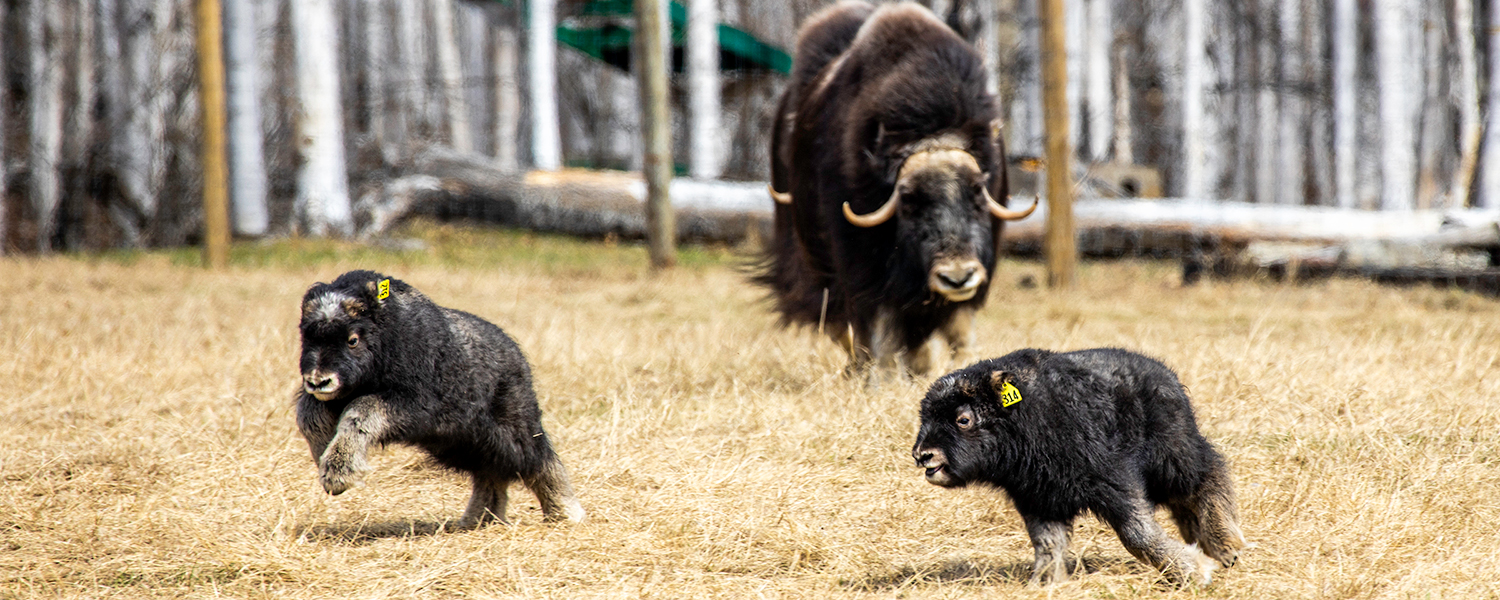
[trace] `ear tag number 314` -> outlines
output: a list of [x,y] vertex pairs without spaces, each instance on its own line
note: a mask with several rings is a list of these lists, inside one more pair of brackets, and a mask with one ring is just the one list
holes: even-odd
[[1022,397],[1018,389],[1011,382],[1005,382],[1001,390],[1000,396],[1003,407],[1008,407],[1021,401]]

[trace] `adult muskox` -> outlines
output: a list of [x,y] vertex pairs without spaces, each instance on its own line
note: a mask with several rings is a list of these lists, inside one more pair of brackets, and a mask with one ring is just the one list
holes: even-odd
[[973,313],[985,302],[1003,221],[1022,218],[1031,212],[1006,209],[1007,188],[995,97],[986,91],[982,61],[974,49],[921,5],[904,3],[876,7],[861,1],[845,1],[812,16],[799,33],[793,78],[779,105],[772,142],[772,194],[776,198],[775,237],[767,251],[766,269],[756,280],[770,289],[784,323],[817,324],[850,351],[852,372],[874,365],[873,379],[904,366],[920,373],[930,369],[935,359],[929,341],[940,332],[956,357],[968,347]]

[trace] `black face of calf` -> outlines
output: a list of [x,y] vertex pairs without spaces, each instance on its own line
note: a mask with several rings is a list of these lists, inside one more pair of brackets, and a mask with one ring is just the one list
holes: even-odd
[[912,452],[917,465],[926,469],[926,478],[929,483],[945,487],[961,487],[976,481],[987,481],[996,468],[993,464],[1002,440],[997,426],[1002,418],[1002,390],[1011,377],[1003,372],[957,372],[944,377],[935,382],[922,402],[920,429]]
[[300,330],[302,345],[300,364],[304,392],[323,402],[350,397],[371,383],[367,380],[378,371],[374,363],[380,343],[379,329],[375,327],[371,316],[380,301],[371,290],[353,289],[337,289],[325,284],[317,284],[303,298]]

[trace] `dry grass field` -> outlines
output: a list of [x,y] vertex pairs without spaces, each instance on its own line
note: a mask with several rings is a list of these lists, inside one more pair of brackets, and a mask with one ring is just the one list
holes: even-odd
[[[1041,276],[1040,264],[1008,261],[978,325],[981,357],[1029,346],[1064,349],[1109,345],[1144,350],[1176,368],[1193,394],[1204,433],[1231,459],[1247,536],[1257,545],[1205,589],[1165,588],[1093,518],[1081,519],[1073,544],[1081,567],[1070,582],[1044,589],[1026,589],[1031,552],[1019,519],[1001,494],[984,489],[944,490],[926,484],[909,456],[924,380],[867,390],[843,377],[840,350],[811,332],[780,329],[732,251],[696,250],[669,274],[649,275],[643,248],[425,224],[407,232],[427,245],[404,250],[296,240],[237,247],[233,269],[219,274],[198,269],[190,251],[0,261],[0,598],[85,597],[966,598],[1500,598],[1500,303],[1455,291],[1382,288],[1350,279],[1297,287],[1250,280],[1182,288],[1172,264],[1145,262],[1086,263],[1076,291],[1017,286],[1022,275]],[[332,498],[322,491],[290,410],[296,368],[298,299],[307,286],[353,268],[373,268],[407,280],[436,301],[493,319],[518,340],[533,362],[546,425],[573,475],[590,520],[578,525],[544,525],[534,497],[513,487],[512,524],[459,533],[444,529],[464,511],[468,482],[397,446],[373,452],[369,486]]]

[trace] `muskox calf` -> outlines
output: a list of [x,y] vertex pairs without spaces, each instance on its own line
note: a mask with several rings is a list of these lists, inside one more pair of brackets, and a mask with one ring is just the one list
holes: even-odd
[[[1064,353],[1028,349],[976,364],[937,379],[921,403],[921,426],[912,454],[931,484],[950,488],[980,482],[1005,489],[1024,521],[1036,553],[1031,583],[1067,578],[1065,555],[1074,519],[1087,510],[1109,524],[1130,553],[1178,583],[1207,583],[1215,565],[1232,566],[1245,543],[1239,527],[1233,489],[1225,461],[1199,432],[1187,392],[1171,369],[1152,359],[1120,349],[1098,349]],[[1156,506],[1166,506],[1188,546],[1169,538],[1152,516]]]
[[544,432],[528,363],[517,345],[500,328],[474,315],[438,306],[407,283],[369,271],[351,271],[329,284],[317,283],[303,297],[300,324],[302,389],[297,400],[297,421],[315,459],[324,490],[335,495],[361,484],[362,474],[369,471],[365,455],[370,444],[403,443],[423,449],[442,465],[472,475],[473,493],[459,527],[475,527],[491,520],[505,520],[509,484],[519,479],[537,496],[546,520],[583,520],[584,512],[576,498],[565,469]]

